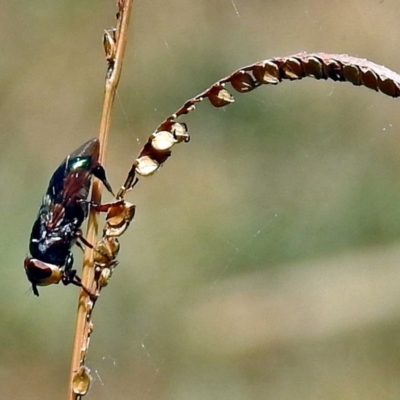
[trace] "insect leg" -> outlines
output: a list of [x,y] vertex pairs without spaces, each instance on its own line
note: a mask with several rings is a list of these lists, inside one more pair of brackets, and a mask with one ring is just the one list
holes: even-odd
[[124,204],[124,200],[118,200],[110,203],[106,203],[100,204],[87,200],[81,199],[78,201],[81,203],[87,204],[96,211],[99,212],[107,212],[112,208],[116,207],[117,206],[121,206]]
[[[72,269],[73,261],[73,256],[71,252],[68,257],[65,265],[65,269],[63,274],[62,281],[63,284],[66,285],[72,284],[81,288],[89,295],[92,300],[97,298],[98,297],[82,284],[81,279],[77,274],[77,271],[74,269]],[[34,287],[33,290],[35,290]]]
[[82,231],[80,230],[78,230],[76,234],[77,241],[76,243],[83,251],[84,249],[82,245],[82,244],[85,246],[91,248],[89,249],[94,249],[94,246],[89,242],[86,239],[83,235]]

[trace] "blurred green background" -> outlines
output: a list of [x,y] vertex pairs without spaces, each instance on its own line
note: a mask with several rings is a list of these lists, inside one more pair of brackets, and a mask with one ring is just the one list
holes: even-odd
[[[105,289],[94,313],[95,329],[87,362],[94,380],[87,399],[201,400],[206,399],[237,400],[400,399],[400,186],[399,101],[350,84],[307,80],[261,88],[248,95],[236,95],[237,103],[219,111],[204,103],[184,121],[189,124],[192,142],[177,146],[167,164],[153,177],[142,180],[128,198],[138,206],[135,221],[122,239],[120,264],[109,287]],[[77,288],[58,286],[43,288],[38,299],[32,295],[22,267],[31,227],[51,174],[67,154],[98,133],[105,67],[101,41],[103,30],[114,26],[114,0],[91,2],[41,0],[33,2],[16,0],[0,4],[0,109],[1,248],[0,399],[65,399],[78,292]],[[182,103],[234,69],[261,59],[307,51],[319,51],[357,55],[399,71],[400,8],[395,0],[302,1],[224,0],[136,1],[125,63],[114,114],[106,170],[115,189],[122,183],[133,160],[150,133]],[[76,250],[76,264],[80,264],[80,252]]]

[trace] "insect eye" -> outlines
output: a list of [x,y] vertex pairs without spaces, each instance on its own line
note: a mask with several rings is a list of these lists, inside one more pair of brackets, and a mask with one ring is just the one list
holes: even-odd
[[45,264],[40,262],[40,261],[34,259],[26,258],[24,262],[24,265],[27,275],[35,278],[35,280],[40,280],[48,278],[52,275],[53,272],[51,268]]

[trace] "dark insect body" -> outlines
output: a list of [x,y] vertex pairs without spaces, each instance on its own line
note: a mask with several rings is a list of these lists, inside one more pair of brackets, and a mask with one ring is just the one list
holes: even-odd
[[83,237],[80,228],[87,216],[89,204],[87,200],[91,184],[92,175],[101,180],[106,188],[112,193],[112,189],[107,181],[104,168],[99,164],[99,139],[91,139],[68,156],[57,169],[52,176],[37,217],[32,229],[29,248],[31,256],[25,259],[24,266],[27,276],[32,285],[33,292],[37,297],[39,293],[37,287],[61,282],[65,285],[72,284],[82,287],[81,281],[73,267],[73,256],[70,250],[75,243],[82,247],[81,243],[87,246],[92,247]]

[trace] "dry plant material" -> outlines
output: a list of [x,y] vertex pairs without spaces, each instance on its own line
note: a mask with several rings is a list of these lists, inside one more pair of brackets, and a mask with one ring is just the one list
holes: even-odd
[[81,396],[85,395],[88,391],[90,386],[91,379],[89,373],[89,369],[84,366],[82,366],[79,370],[74,376],[72,384],[73,390],[75,393]]
[[142,176],[152,176],[171,154],[171,149],[174,144],[189,141],[189,136],[186,125],[175,121],[180,117],[189,113],[195,109],[196,105],[206,99],[216,108],[224,107],[234,102],[234,98],[225,85],[230,84],[238,93],[247,93],[262,85],[275,85],[284,80],[298,80],[308,77],[325,80],[329,79],[340,82],[349,82],[357,86],[364,86],[392,97],[400,97],[400,75],[384,67],[367,60],[345,55],[321,53],[300,53],[285,57],[278,57],[265,60],[246,66],[221,79],[203,92],[188,100],[173,114],[164,120],[150,137],[140,152],[131,169],[122,188],[129,188],[136,173]]
[[95,279],[96,285],[95,299],[97,299],[100,294],[101,289],[107,285],[115,268],[118,264],[116,258],[120,250],[120,246],[118,238],[126,231],[134,217],[135,213],[135,206],[121,198],[119,200],[113,203],[103,205],[103,207],[108,208],[105,225],[103,229],[103,235],[100,241],[98,241],[95,247],[94,252]]
[[[134,214],[131,205],[125,204],[122,198],[114,204],[110,206],[106,219],[107,232],[103,233],[103,239],[94,247],[88,246],[85,252],[82,273],[82,285],[90,290],[90,295],[87,291],[81,290],[79,299],[77,317],[72,356],[68,399],[79,399],[88,392],[91,381],[89,371],[85,365],[86,357],[90,341],[90,336],[93,330],[93,324],[91,320],[91,315],[101,288],[106,284],[116,265],[116,256],[119,250],[118,240],[115,236],[124,232]],[[100,146],[99,164],[104,165],[112,108],[122,69],[122,63],[126,45],[127,31],[133,0],[117,0],[118,11],[116,15],[116,28],[105,32],[103,42],[106,55],[107,67],[105,86],[105,90],[99,136]],[[97,214],[100,207],[91,207],[88,223],[88,228],[86,239],[88,243],[95,243],[97,235]],[[92,186],[91,203],[96,204],[101,204],[101,189],[99,182],[95,180]],[[119,219],[117,213],[122,213]],[[98,254],[102,257],[100,260]]]

